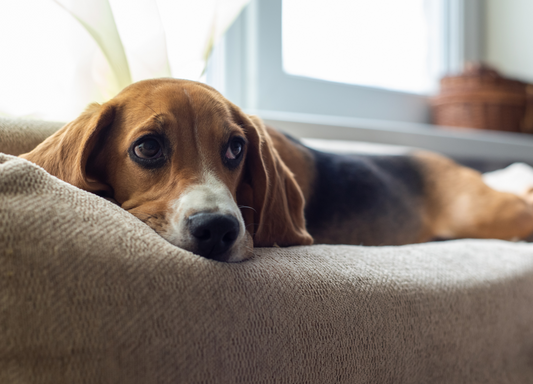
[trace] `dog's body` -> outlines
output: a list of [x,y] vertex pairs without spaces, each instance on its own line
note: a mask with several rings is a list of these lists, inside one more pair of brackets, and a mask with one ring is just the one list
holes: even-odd
[[[531,209],[526,201],[512,194],[497,192],[486,186],[478,172],[459,165],[449,159],[429,152],[417,151],[404,156],[339,155],[312,150],[293,139],[284,138],[279,132],[269,129],[270,135],[283,160],[289,165],[304,193],[306,201],[305,210],[306,226],[316,243],[339,244],[391,245],[424,242],[437,238],[444,239],[472,237],[477,238],[499,238],[504,239],[523,238],[532,232],[531,221]],[[296,166],[295,158],[305,159],[305,166]],[[298,170],[302,170],[304,175],[301,180]],[[296,151],[306,155],[293,156]]]
[[23,157],[41,166],[54,175],[78,187],[106,197],[138,217],[171,243],[206,257],[227,261],[241,261],[251,256],[253,246],[285,246],[318,243],[380,245],[422,242],[437,238],[460,238],[465,237],[511,239],[525,238],[533,232],[533,206],[529,195],[520,196],[494,191],[484,184],[480,174],[439,155],[421,151],[405,156],[342,156],[315,151],[273,129],[265,127],[260,119],[247,115],[207,85],[182,80],[160,79],[135,83],[105,105],[93,105],[83,114]]

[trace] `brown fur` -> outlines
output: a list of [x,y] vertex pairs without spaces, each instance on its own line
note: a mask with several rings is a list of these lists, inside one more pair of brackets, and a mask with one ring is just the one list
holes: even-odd
[[267,127],[267,133],[271,138],[274,146],[278,152],[282,160],[293,173],[306,201],[308,201],[312,191],[311,191],[315,178],[312,155],[308,148],[296,142],[294,142],[289,139],[285,135],[270,127]]
[[[177,199],[187,188],[196,183],[203,171],[199,155],[205,155],[208,164],[228,188],[242,210],[247,229],[253,237],[255,246],[311,244],[313,240],[306,230],[303,212],[304,200],[302,193],[292,173],[279,156],[261,120],[245,114],[210,87],[194,82],[167,79],[140,82],[127,88],[116,97],[103,105],[93,104],[76,120],[68,124],[29,153],[20,156],[43,167],[50,173],[77,187],[109,197],[124,209],[135,215],[160,233],[164,231],[168,221],[166,214],[170,201]],[[165,132],[173,149],[170,163],[163,170],[148,171],[137,166],[128,158],[128,149],[133,141],[144,133],[161,130]],[[231,132],[238,132],[247,138],[249,145],[245,163],[235,172],[229,172],[220,162],[220,148]]]
[[436,237],[445,238],[493,238],[509,240],[527,238],[533,231],[533,205],[527,202],[525,196],[521,197],[510,193],[495,191],[484,183],[479,172],[459,165],[449,159],[433,153],[420,151],[414,155],[420,162],[423,171],[426,188],[424,217],[426,234],[426,240]]
[[249,143],[249,147],[246,160],[246,173],[241,187],[249,193],[241,192],[242,204],[253,207],[255,213],[253,223],[260,223],[255,230],[254,242],[255,246],[270,246],[275,244],[282,246],[305,244],[312,244],[312,238],[305,229],[304,206],[304,197],[291,171],[281,159],[262,121],[253,115],[247,117],[240,113],[241,118],[245,126],[251,128],[246,133]]

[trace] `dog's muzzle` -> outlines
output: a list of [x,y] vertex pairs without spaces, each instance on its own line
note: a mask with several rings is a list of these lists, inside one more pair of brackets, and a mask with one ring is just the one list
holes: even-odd
[[239,235],[240,228],[238,220],[231,215],[227,215],[214,213],[198,213],[188,217],[188,229],[196,244],[196,248],[195,253],[206,258],[221,261],[226,261],[229,256],[229,252]]

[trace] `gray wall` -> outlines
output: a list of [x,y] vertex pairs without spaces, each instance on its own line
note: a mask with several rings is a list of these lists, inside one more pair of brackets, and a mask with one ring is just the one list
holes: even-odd
[[506,75],[533,83],[533,0],[485,0],[485,43],[484,54],[486,63],[493,65]]

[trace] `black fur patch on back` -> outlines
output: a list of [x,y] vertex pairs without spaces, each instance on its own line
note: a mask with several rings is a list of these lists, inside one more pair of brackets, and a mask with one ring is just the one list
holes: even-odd
[[316,175],[313,191],[305,210],[307,228],[317,243],[372,244],[401,244],[409,242],[418,236],[421,226],[419,209],[424,191],[423,179],[415,160],[407,156],[384,156],[338,155],[311,150],[315,158]]

